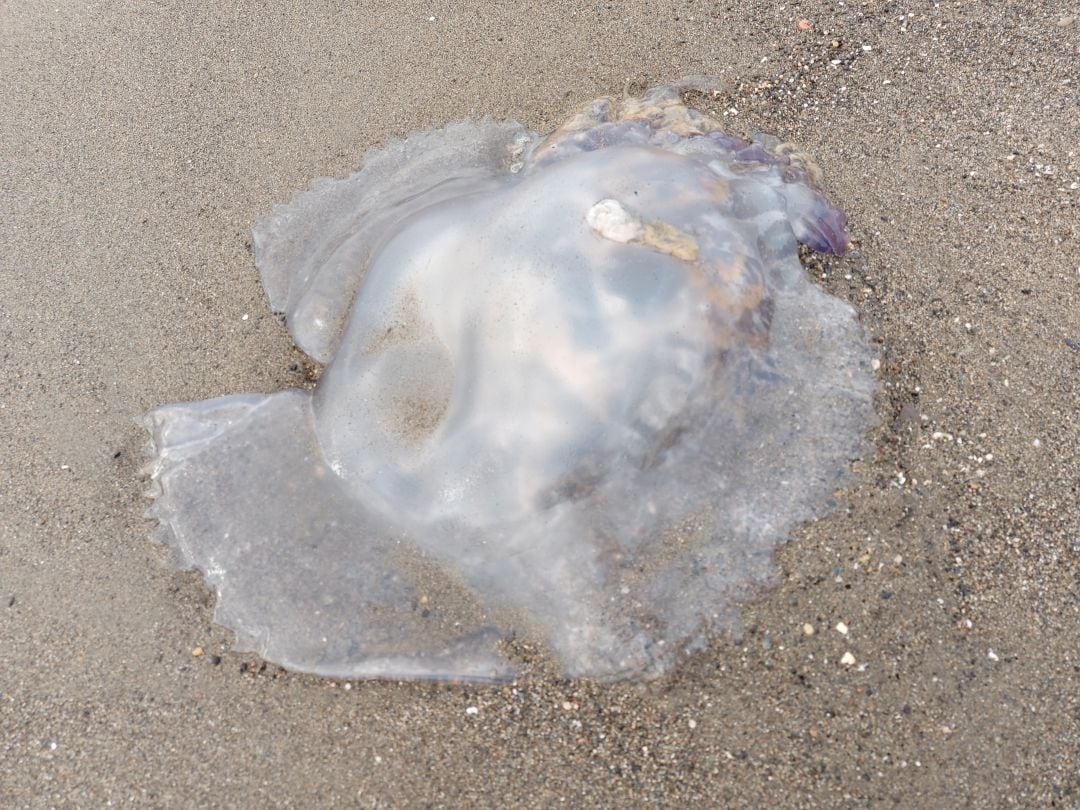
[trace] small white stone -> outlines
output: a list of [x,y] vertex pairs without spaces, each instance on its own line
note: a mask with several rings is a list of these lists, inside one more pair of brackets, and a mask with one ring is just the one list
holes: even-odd
[[838,622],[835,628],[837,631],[843,635],[847,635],[849,630],[848,626],[842,621]]
[[856,662],[854,655],[849,651],[844,653],[840,660],[841,664],[848,667],[853,666]]
[[465,711],[467,715],[476,715],[479,713],[479,709],[475,706],[468,706]]
[[988,658],[993,661],[998,661],[999,659],[998,655],[991,649],[989,649],[987,655]]
[[688,725],[691,730],[695,729],[697,727],[697,723],[695,719],[691,718],[688,721]]

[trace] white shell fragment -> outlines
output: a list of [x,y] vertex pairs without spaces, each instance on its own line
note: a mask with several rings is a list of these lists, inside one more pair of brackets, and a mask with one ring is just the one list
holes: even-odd
[[586,214],[586,220],[591,228],[601,237],[620,243],[626,243],[634,241],[640,241],[644,233],[644,229],[639,219],[627,211],[618,200],[608,199],[603,199],[593,205]]
[[273,310],[283,312],[296,345],[327,366],[315,388],[163,406],[145,417],[153,440],[151,512],[180,566],[198,568],[218,594],[216,621],[236,631],[237,644],[289,668],[339,678],[510,679],[516,671],[506,640],[522,636],[543,643],[567,675],[607,678],[656,675],[732,619],[735,602],[769,577],[772,552],[796,524],[827,511],[873,419],[871,355],[851,307],[810,283],[798,260],[799,243],[838,254],[847,248],[843,217],[814,190],[812,166],[782,146],[743,142],[683,103],[677,87],[662,87],[639,99],[599,100],[543,139],[515,123],[464,123],[410,137],[369,156],[361,170],[347,179],[320,181],[275,210],[255,227],[256,261]]

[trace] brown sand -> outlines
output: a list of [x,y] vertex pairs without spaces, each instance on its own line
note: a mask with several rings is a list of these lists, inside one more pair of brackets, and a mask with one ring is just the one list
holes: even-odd
[[[497,806],[719,804],[1075,807],[1080,798],[1080,636],[1078,483],[1080,18],[1074,2],[713,2],[300,4],[210,4],[10,0],[0,13],[0,806],[207,805]],[[316,175],[344,175],[385,139],[473,115],[510,116],[542,131],[588,98],[697,73],[731,78],[731,92],[702,101],[738,129],[760,128],[799,143],[822,164],[827,192],[849,212],[860,249],[847,259],[810,266],[827,288],[855,303],[882,349],[881,429],[838,513],[800,531],[779,555],[777,585],[744,609],[744,628],[669,676],[645,686],[566,683],[534,671],[511,689],[387,683],[344,685],[283,672],[230,650],[230,636],[211,622],[212,599],[195,574],[171,572],[149,540],[136,475],[143,436],[133,419],[158,403],[302,383],[288,338],[266,307],[247,245],[251,222]]]

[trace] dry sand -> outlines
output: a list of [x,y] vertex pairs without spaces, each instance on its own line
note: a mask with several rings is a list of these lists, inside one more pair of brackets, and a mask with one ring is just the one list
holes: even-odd
[[[1074,2],[833,2],[400,3],[214,4],[10,0],[0,6],[0,649],[0,806],[206,805],[509,806],[681,804],[1075,807],[1080,800],[1080,637],[1078,505],[1080,14]],[[880,428],[838,513],[800,531],[778,557],[777,586],[744,608],[744,628],[661,680],[642,686],[560,682],[535,670],[511,688],[472,688],[386,683],[341,684],[287,673],[231,651],[229,634],[211,623],[212,598],[195,574],[170,571],[148,537],[137,473],[143,436],[133,420],[157,403],[297,385],[296,355],[280,323],[267,311],[248,247],[251,222],[317,175],[343,176],[386,139],[469,116],[514,117],[539,130],[554,125],[583,100],[691,74],[730,78],[730,93],[701,101],[737,129],[761,128],[799,143],[823,165],[827,193],[849,212],[860,248],[846,260],[810,264],[827,288],[855,303],[881,350]]]

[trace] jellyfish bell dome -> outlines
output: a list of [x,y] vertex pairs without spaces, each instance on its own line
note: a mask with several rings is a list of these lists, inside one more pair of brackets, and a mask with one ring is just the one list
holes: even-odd
[[812,284],[798,262],[799,244],[839,254],[848,246],[843,216],[818,192],[813,165],[783,145],[740,141],[685,103],[674,85],[634,98],[598,100],[544,138],[512,122],[466,123],[415,135],[373,153],[350,178],[320,182],[275,210],[255,227],[256,261],[272,308],[283,313],[296,345],[327,366],[313,392],[294,390],[165,406],[151,412],[153,516],[178,565],[201,569],[218,594],[216,620],[236,631],[238,644],[290,668],[338,677],[501,680],[517,672],[501,641],[515,635],[536,636],[566,674],[614,678],[655,675],[731,621],[736,602],[769,576],[771,554],[796,524],[825,512],[873,421],[871,352],[851,307]]

